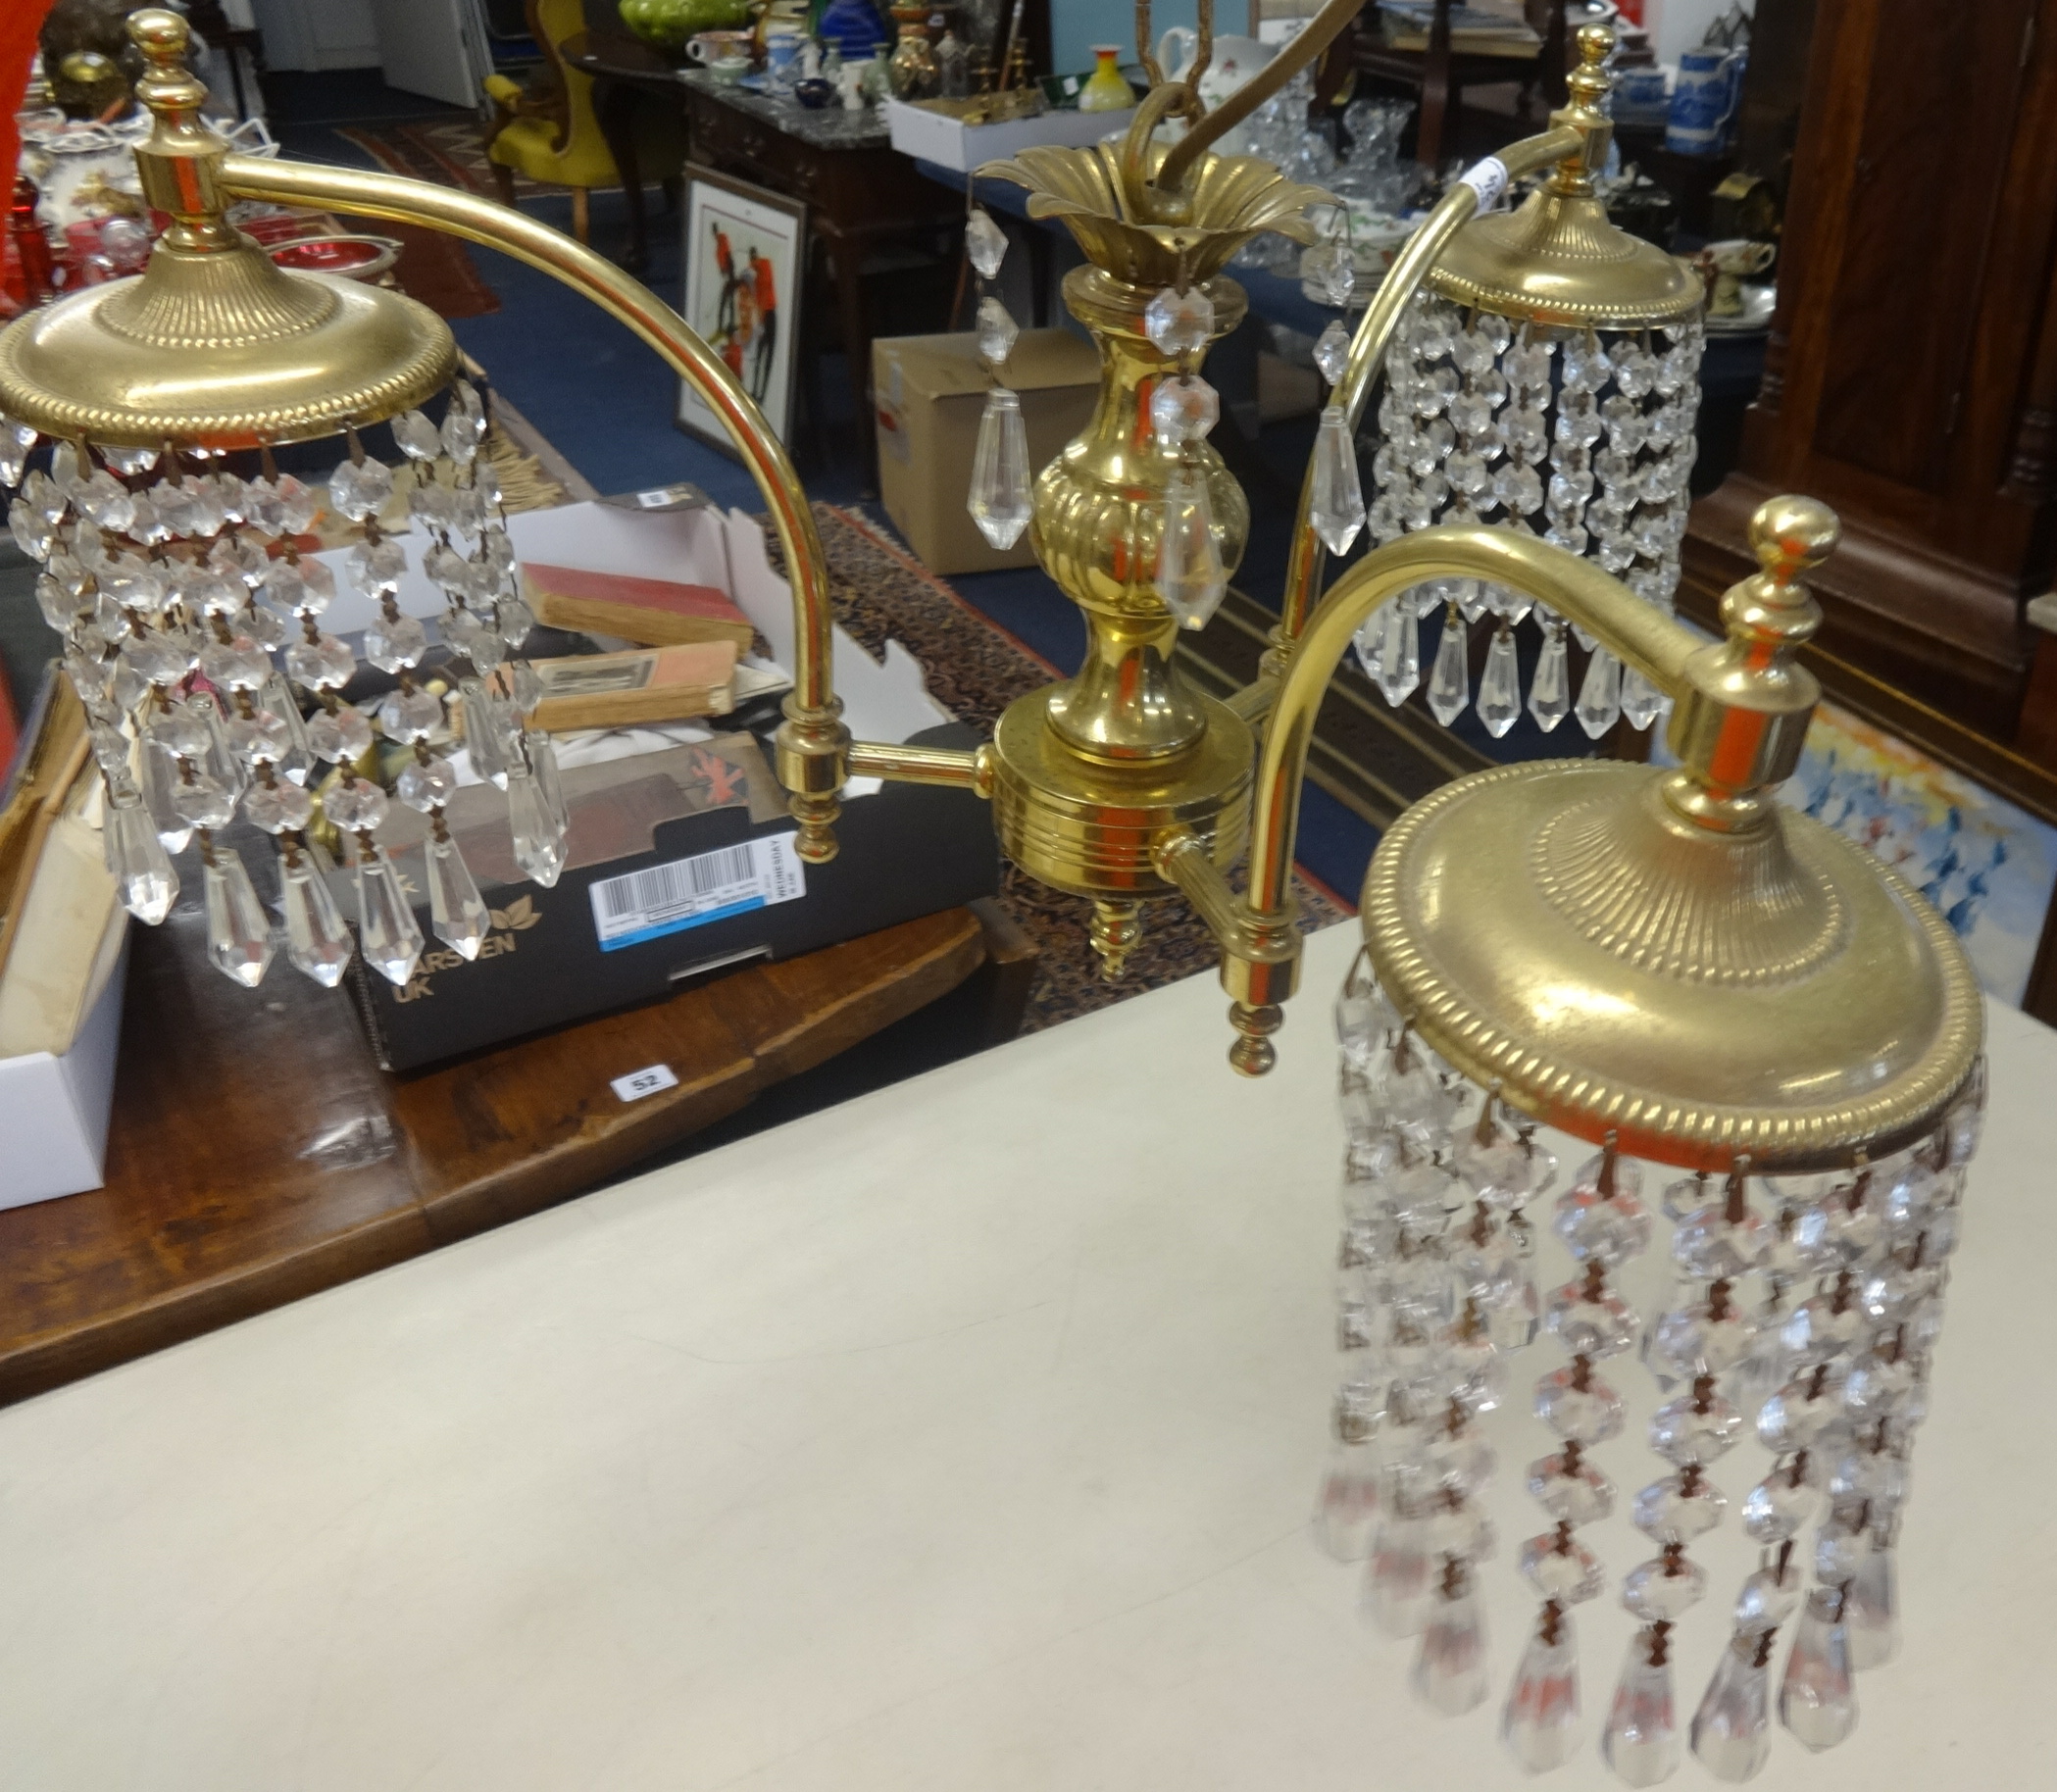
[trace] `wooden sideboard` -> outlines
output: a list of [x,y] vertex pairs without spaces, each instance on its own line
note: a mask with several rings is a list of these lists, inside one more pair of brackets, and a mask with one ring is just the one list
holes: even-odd
[[[1708,621],[1723,588],[1752,568],[1744,533],[1751,509],[1773,491],[1802,491],[1832,504],[1844,523],[1843,545],[1813,581],[1827,613],[1814,661],[1833,696],[2027,798],[2035,798],[2023,718],[2036,643],[2024,607],[2050,584],[2057,531],[2057,0],[1985,0],[1954,7],[1928,0],[1849,0],[1817,9],[1779,267],[1779,302],[1762,388],[1748,419],[1738,471],[1695,507],[1685,550],[1684,608]],[[2054,783],[2032,806],[2057,800]]]

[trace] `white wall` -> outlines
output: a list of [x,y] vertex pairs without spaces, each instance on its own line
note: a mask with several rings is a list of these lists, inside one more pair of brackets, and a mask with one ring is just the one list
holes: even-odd
[[[1675,66],[1681,52],[1699,45],[1710,24],[1728,12],[1732,0],[1644,0],[1644,20],[1659,62]],[[1745,0],[1745,12],[1754,12],[1753,0]]]
[[262,33],[268,66],[283,70],[328,70],[376,66],[381,62],[370,0],[251,0],[257,25]]

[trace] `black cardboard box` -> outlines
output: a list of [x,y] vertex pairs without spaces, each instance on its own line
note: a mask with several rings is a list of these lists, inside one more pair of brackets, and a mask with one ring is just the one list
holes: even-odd
[[[468,964],[436,940],[426,901],[416,913],[428,946],[413,979],[400,988],[353,959],[349,974],[356,1001],[382,1068],[406,1071],[602,1014],[665,998],[693,981],[761,960],[784,960],[997,892],[999,858],[986,804],[970,792],[904,783],[849,800],[837,824],[838,856],[827,865],[804,865],[785,849],[795,825],[782,812],[754,821],[749,801],[726,802],[656,822],[650,849],[571,866],[547,891],[528,881],[488,882],[490,863],[476,842],[484,834],[452,822],[494,917],[478,960]],[[928,745],[975,746],[975,731],[954,722],[915,736]],[[394,844],[394,859],[419,889],[419,846]],[[504,799],[494,789],[474,787],[482,808],[498,807],[497,831],[505,838]],[[575,860],[580,805],[573,796]]]

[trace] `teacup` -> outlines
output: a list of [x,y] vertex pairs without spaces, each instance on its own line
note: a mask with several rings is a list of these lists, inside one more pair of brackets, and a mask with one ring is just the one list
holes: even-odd
[[1711,288],[1707,315],[1714,317],[1736,317],[1743,313],[1741,282],[1748,275],[1761,273],[1771,266],[1777,251],[1773,244],[1745,239],[1731,239],[1706,245],[1697,256],[1698,270]]
[[695,34],[686,44],[686,53],[693,62],[712,69],[719,61],[738,56],[748,61],[752,43],[752,34],[746,30],[711,30]]
[[751,64],[748,57],[736,55],[727,57],[708,65],[708,72],[718,80],[726,84],[734,84],[750,72]]

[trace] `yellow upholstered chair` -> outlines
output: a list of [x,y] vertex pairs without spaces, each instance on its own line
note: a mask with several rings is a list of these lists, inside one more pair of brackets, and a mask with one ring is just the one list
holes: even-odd
[[618,184],[619,175],[591,105],[591,77],[565,65],[558,46],[586,27],[581,0],[527,0],[527,28],[546,59],[554,83],[539,92],[526,91],[507,75],[488,75],[483,86],[496,111],[487,151],[505,203],[514,203],[514,176],[518,173],[532,180],[567,186],[573,190],[575,234],[582,244],[589,240],[589,190]]

